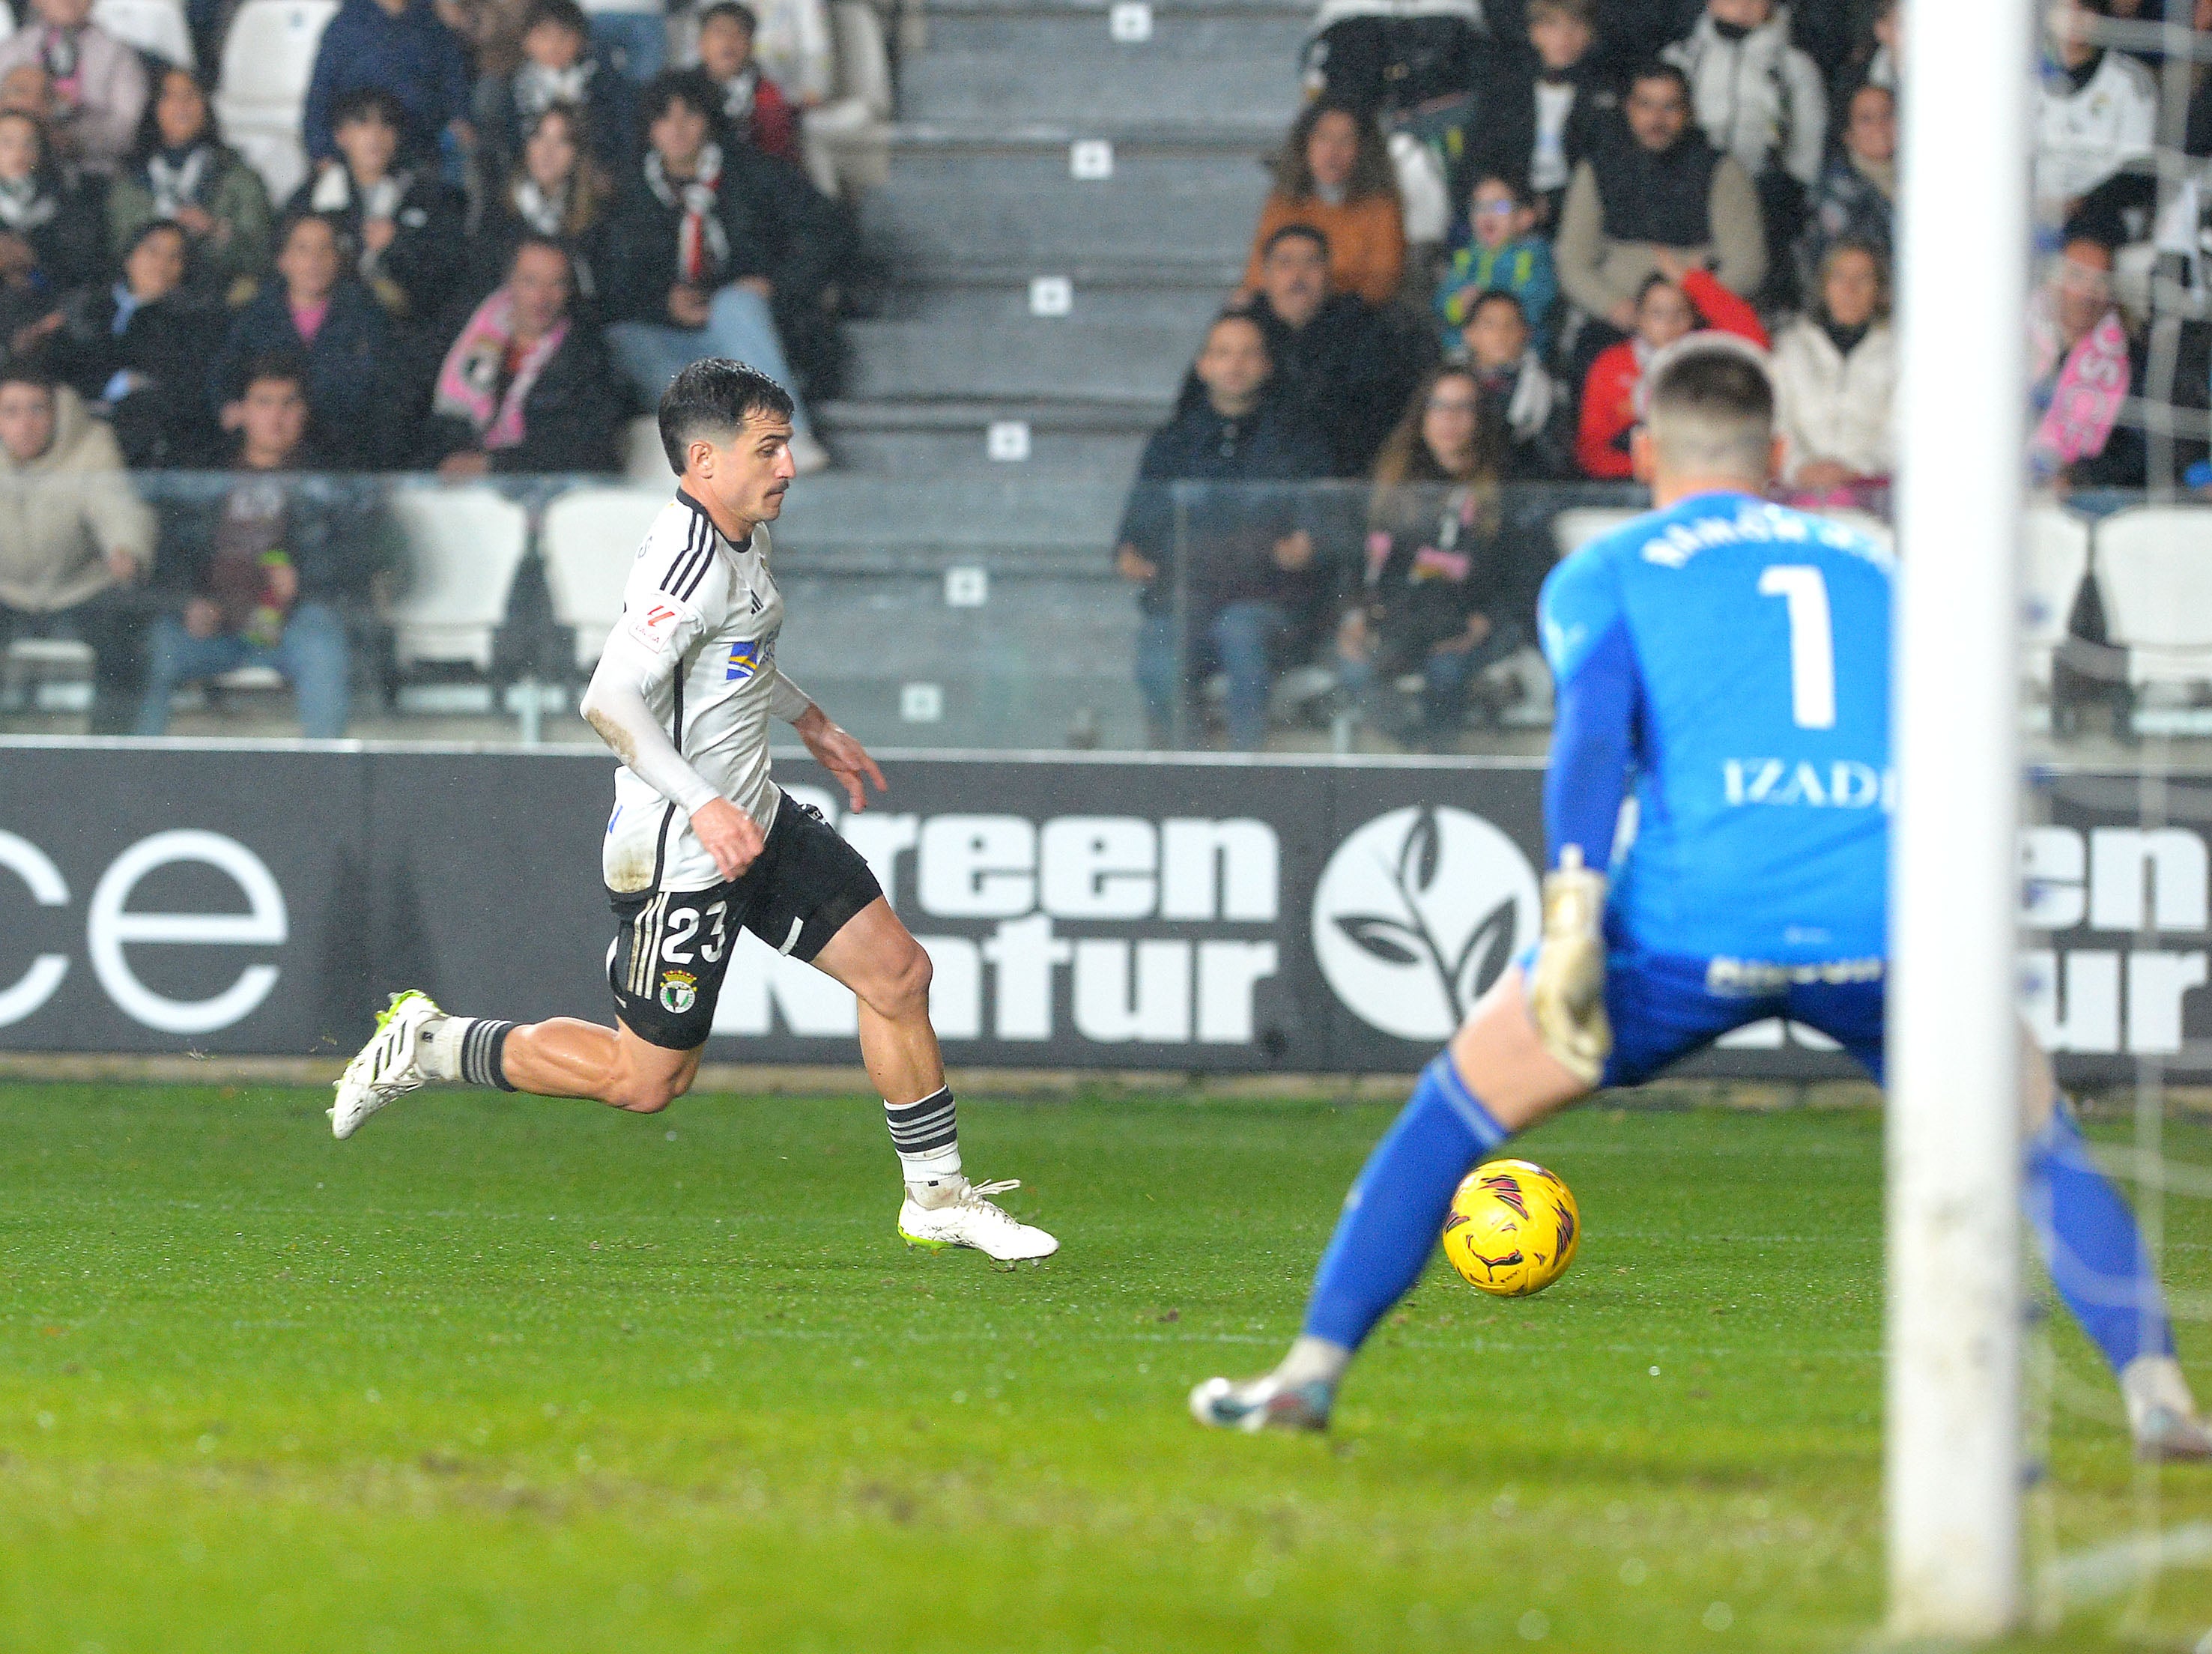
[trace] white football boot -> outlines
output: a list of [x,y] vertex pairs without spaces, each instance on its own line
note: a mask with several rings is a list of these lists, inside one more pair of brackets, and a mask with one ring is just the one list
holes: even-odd
[[2120,1386],[2126,1406],[2136,1458],[2148,1463],[2212,1460],[2212,1434],[2199,1418],[2185,1378],[2177,1361],[2171,1356],[2143,1355],[2130,1361],[2120,1375]]
[[1021,1223],[987,1197],[1018,1189],[1019,1180],[1005,1180],[979,1184],[963,1182],[961,1190],[947,1205],[925,1209],[908,1194],[902,1204],[897,1221],[897,1234],[910,1245],[934,1250],[947,1247],[964,1247],[981,1251],[996,1262],[1039,1261],[1056,1252],[1059,1244],[1054,1237],[1036,1227]]
[[1297,1385],[1285,1385],[1273,1372],[1240,1383],[1218,1376],[1203,1382],[1192,1391],[1188,1402],[1194,1417],[1203,1425],[1255,1433],[1268,1428],[1304,1431],[1327,1430],[1333,1403],[1333,1388],[1320,1379]]
[[334,1136],[342,1140],[352,1135],[368,1118],[398,1096],[423,1085],[427,1079],[419,1064],[419,1038],[424,1025],[446,1014],[428,995],[413,989],[392,995],[388,1007],[378,1015],[376,1033],[349,1065],[335,1085],[336,1099],[329,1112]]

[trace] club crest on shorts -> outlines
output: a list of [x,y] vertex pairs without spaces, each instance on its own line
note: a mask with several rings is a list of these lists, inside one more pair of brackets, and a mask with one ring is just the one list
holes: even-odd
[[681,1015],[690,1011],[696,1002],[696,978],[693,974],[680,970],[669,970],[663,973],[658,997],[662,1006],[672,1014]]
[[762,645],[759,640],[744,640],[732,643],[726,674],[726,682],[747,681],[756,674],[761,665]]

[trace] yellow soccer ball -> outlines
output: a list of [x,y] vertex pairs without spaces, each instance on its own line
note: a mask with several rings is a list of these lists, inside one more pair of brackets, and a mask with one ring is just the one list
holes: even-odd
[[1557,1176],[1540,1166],[1516,1159],[1500,1159],[1478,1166],[1456,1189],[1441,1234],[1444,1254],[1459,1274],[1479,1290],[1499,1297],[1523,1297],[1543,1291],[1564,1274],[1575,1255],[1580,1236],[1579,1212],[1572,1194]]

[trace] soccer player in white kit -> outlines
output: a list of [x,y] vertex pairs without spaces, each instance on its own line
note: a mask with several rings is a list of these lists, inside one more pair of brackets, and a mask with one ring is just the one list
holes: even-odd
[[341,1140],[395,1098],[434,1079],[599,1101],[634,1113],[655,1114],[690,1087],[699,1066],[731,949],[741,927],[830,976],[855,993],[862,1057],[881,1095],[906,1185],[896,1230],[911,1245],[974,1247],[1002,1262],[1044,1257],[1058,1248],[1053,1236],[1017,1221],[988,1198],[1018,1183],[971,1183],[962,1171],[953,1101],[928,1013],[931,961],[894,914],[866,862],[816,812],[785,795],[770,777],[769,720],[787,721],[860,811],[866,781],[886,786],[874,760],[775,666],[783,605],[771,574],[769,531],[793,479],[791,397],[769,377],[731,359],[708,358],[676,375],[658,409],[662,442],[682,484],[649,532],[624,588],[624,608],[586,690],[581,709],[620,759],[602,867],[617,925],[607,965],[619,1019],[615,1028],[562,1018],[528,1025],[449,1015],[419,991],[395,994],[374,1037],[337,1081],[331,1120]]

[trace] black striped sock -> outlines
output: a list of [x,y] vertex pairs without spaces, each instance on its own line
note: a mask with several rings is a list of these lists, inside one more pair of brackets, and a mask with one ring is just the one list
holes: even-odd
[[471,1020],[462,1034],[459,1063],[459,1077],[465,1083],[493,1086],[509,1092],[515,1089],[506,1078],[503,1067],[503,1046],[506,1035],[518,1025],[511,1021],[483,1019]]
[[954,1099],[948,1085],[910,1105],[885,1104],[886,1122],[908,1183],[929,1183],[957,1177],[961,1172]]

